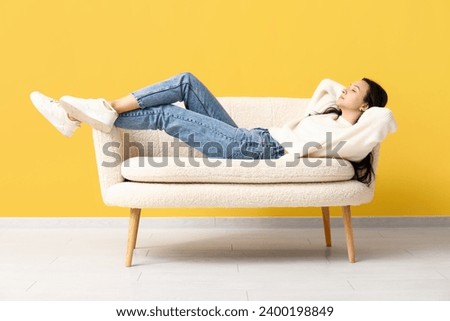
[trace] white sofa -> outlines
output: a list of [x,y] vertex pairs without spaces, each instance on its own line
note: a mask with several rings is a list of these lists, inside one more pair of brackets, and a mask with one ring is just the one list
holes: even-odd
[[[342,206],[349,262],[355,262],[350,206],[363,204],[372,201],[374,194],[374,181],[368,186],[354,179],[354,169],[348,161],[333,159],[301,159],[293,160],[289,154],[277,160],[232,160],[204,158],[200,152],[171,137],[164,132],[151,130],[139,131],[115,128],[108,135],[94,129],[93,135],[102,197],[106,205],[130,208],[130,221],[126,259],[126,267],[131,266],[133,253],[135,249],[141,208],[214,208],[321,207],[325,232],[326,246],[331,246],[329,206]],[[220,101],[238,125],[246,128],[280,126],[288,121],[305,113],[308,99],[298,98],[234,97],[222,97]],[[179,156],[175,158],[170,143],[177,143],[182,146]],[[379,151],[379,145],[374,148],[374,169],[376,169]]]

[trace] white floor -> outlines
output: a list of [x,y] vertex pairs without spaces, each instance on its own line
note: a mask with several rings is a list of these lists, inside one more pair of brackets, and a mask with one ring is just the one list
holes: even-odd
[[450,300],[450,227],[376,228],[354,228],[357,263],[348,264],[343,228],[332,228],[333,248],[326,249],[322,228],[167,228],[148,228],[144,226],[140,230],[133,268],[124,268],[124,258],[127,235],[126,228],[89,227],[61,228],[44,227],[32,228],[0,227],[0,300],[287,300]]

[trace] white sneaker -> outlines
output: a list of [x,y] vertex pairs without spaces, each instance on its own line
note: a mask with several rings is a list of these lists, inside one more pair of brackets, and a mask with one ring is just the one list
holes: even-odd
[[106,133],[109,133],[113,127],[114,123],[118,116],[118,114],[105,99],[86,99],[69,96],[62,96],[60,100],[62,108],[71,116],[79,120],[88,124],[92,127]]
[[45,95],[39,92],[35,91],[30,94],[30,98],[33,104],[44,117],[60,132],[67,137],[71,137],[77,128],[78,129],[80,126],[80,122],[69,119],[66,111],[62,108],[60,103],[52,98]]

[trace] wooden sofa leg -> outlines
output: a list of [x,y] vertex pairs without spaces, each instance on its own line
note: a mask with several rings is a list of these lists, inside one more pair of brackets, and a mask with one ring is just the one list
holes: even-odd
[[141,210],[142,209],[136,208],[131,208],[130,211],[129,232],[128,230],[128,241],[126,259],[125,266],[129,268],[132,264],[133,253],[136,246],[137,237],[139,225]]
[[322,211],[323,220],[323,224],[325,236],[326,245],[327,247],[331,247],[332,246],[331,237],[330,218],[329,207],[321,207]]
[[351,210],[350,206],[342,206],[343,220],[345,230],[347,247],[348,255],[349,262],[354,263],[355,263],[355,252],[354,247],[353,232],[352,225]]

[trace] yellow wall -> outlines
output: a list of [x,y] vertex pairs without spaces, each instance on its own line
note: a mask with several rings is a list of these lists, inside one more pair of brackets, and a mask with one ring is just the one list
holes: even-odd
[[[64,138],[41,117],[28,100],[29,91],[36,90],[58,97],[65,94],[112,99],[182,71],[191,71],[206,83],[217,96],[275,96],[308,97],[322,78],[329,77],[345,84],[365,76],[378,80],[390,93],[389,107],[394,111],[400,130],[383,142],[375,200],[370,204],[355,208],[355,215],[450,215],[449,193],[450,179],[449,161],[450,115],[449,77],[450,73],[449,24],[450,2],[446,0],[413,1],[401,0],[358,1],[294,0],[285,1],[237,0],[169,0],[159,1],[143,0],[123,1],[101,0],[2,0],[0,4],[1,140],[1,193],[0,216],[124,216],[129,213],[125,209],[105,207],[100,196],[90,128],[85,126],[71,139]],[[317,210],[293,209],[233,210],[196,209],[182,210],[148,210],[143,215],[300,215],[319,214]]]

